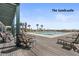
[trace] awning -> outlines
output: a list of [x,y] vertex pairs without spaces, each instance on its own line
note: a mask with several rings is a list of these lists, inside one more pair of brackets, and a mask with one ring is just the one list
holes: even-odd
[[6,26],[11,26],[12,22],[13,22],[16,11],[16,8],[17,4],[13,3],[0,3],[0,21]]

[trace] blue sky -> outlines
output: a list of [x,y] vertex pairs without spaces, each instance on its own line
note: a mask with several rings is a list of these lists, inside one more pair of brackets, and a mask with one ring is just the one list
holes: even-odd
[[[43,24],[44,26],[44,28],[49,29],[79,29],[79,7],[78,9],[79,4],[73,3],[75,4],[71,3],[72,4],[65,3],[67,4],[61,3],[62,4],[54,3],[23,3],[21,4],[20,5],[20,21],[23,22],[27,22],[27,24],[30,24],[32,28],[36,29],[36,24],[40,24],[39,25]],[[52,9],[72,9],[75,11],[73,12],[52,12]]]

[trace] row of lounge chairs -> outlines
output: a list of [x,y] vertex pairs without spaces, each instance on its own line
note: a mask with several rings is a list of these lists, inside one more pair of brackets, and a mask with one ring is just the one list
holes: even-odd
[[0,37],[1,37],[3,42],[9,42],[13,40],[14,39],[12,34],[8,32],[0,32]]
[[35,37],[31,35],[23,33],[20,33],[18,36],[19,41],[20,45],[21,46],[25,48],[27,48],[25,47],[31,48],[34,42],[34,39]]
[[[35,40],[34,39],[35,37],[29,34],[24,33],[26,32],[21,32],[17,37],[19,38],[17,40],[19,41],[14,43],[17,43],[21,46],[26,48],[27,47],[31,48]],[[2,42],[5,43],[10,42],[14,39],[11,33],[7,32],[0,32],[0,37],[2,38]]]
[[[67,39],[59,39],[57,40],[57,44],[59,44],[64,45],[62,47],[68,50],[69,50],[73,49],[74,51],[79,52],[79,34],[75,34],[77,35],[73,35],[73,36],[71,37],[66,37]],[[69,38],[70,38],[70,40],[66,40]],[[73,37],[74,36],[76,36],[77,37]]]

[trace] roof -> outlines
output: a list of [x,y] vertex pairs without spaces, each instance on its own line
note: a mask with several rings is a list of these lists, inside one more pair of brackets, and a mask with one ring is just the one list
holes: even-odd
[[16,10],[16,8],[17,4],[13,3],[0,3],[0,21],[6,26],[11,26],[12,22],[13,22]]
[[5,26],[0,20],[0,26],[6,27]]

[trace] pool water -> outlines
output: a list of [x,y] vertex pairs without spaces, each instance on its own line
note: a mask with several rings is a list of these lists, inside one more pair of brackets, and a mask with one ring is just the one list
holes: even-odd
[[51,35],[62,34],[66,32],[59,32],[49,31],[46,31],[42,32],[36,32],[36,34],[48,35]]

